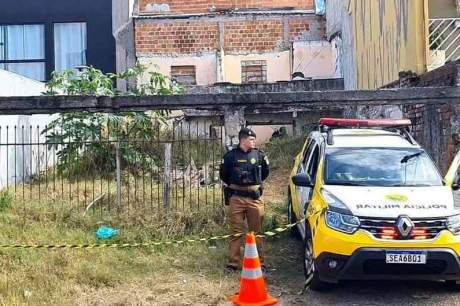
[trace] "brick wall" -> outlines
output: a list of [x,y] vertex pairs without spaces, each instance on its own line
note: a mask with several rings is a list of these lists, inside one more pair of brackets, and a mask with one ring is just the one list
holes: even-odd
[[[307,40],[319,40],[324,39],[325,32],[324,23],[320,17],[314,16],[293,16],[279,17],[257,16],[226,18],[206,18],[185,21],[172,19],[159,20],[155,19],[141,19],[136,21],[135,30],[136,50],[138,55],[153,54],[187,54],[220,50],[220,41],[222,40],[224,49],[227,54],[238,54],[258,52],[268,52],[276,50],[287,50],[290,41]],[[219,23],[222,24],[223,31],[219,32]]]
[[451,62],[443,66],[422,75],[418,75],[409,71],[404,71],[399,73],[399,79],[381,88],[396,88],[419,87],[447,86],[460,86],[460,60],[456,60],[458,61]]
[[161,14],[202,13],[210,12],[213,7],[217,10],[236,9],[248,9],[252,8],[257,9],[284,8],[288,7],[296,9],[314,9],[314,4],[313,0],[233,0],[154,0],[139,0],[139,11]]
[[451,123],[451,118],[454,116],[456,107],[449,105],[442,105],[438,106],[432,105],[418,104],[420,105],[404,106],[403,111],[405,117],[411,119],[412,124],[411,133],[420,145],[428,152],[440,169],[443,175],[446,173],[449,165],[456,153],[456,148],[458,145],[457,137],[455,137],[455,129]]
[[145,23],[136,25],[135,37],[136,43],[136,52],[141,53],[169,54],[180,53],[194,53],[215,50],[218,48],[218,24],[215,22],[171,22],[167,23]]
[[273,50],[278,47],[279,47],[283,40],[283,25],[282,21],[278,20],[248,21],[241,20],[243,21],[229,22],[225,22],[225,41],[224,39],[225,46],[225,50],[229,52],[239,52],[243,50],[256,52]]
[[[407,106],[403,107],[403,115],[412,120],[412,126],[411,130],[416,140],[427,150],[441,170],[444,175],[456,153],[460,148],[460,107],[454,104],[436,105],[431,105],[419,104],[421,105]],[[460,86],[460,61],[456,61],[422,75],[417,75],[410,72],[404,72],[400,73],[400,79],[383,87],[387,88],[422,87],[447,86]]]

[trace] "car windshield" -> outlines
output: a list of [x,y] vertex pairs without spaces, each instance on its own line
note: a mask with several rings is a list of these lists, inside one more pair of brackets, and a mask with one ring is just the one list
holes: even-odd
[[335,148],[329,149],[326,153],[325,170],[325,183],[332,185],[376,186],[442,186],[442,180],[436,168],[431,160],[423,150],[418,149],[384,148]]

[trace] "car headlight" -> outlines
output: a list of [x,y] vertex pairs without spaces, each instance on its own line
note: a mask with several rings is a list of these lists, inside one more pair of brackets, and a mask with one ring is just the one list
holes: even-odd
[[456,235],[460,234],[460,215],[453,215],[455,216],[448,217],[447,220],[446,225],[449,231]]
[[325,215],[326,225],[331,228],[345,233],[352,234],[358,230],[360,225],[359,217],[353,216],[351,212],[347,206],[329,192],[325,190],[322,190],[322,194],[324,198],[327,202],[329,207]]
[[350,234],[352,234],[358,230],[360,225],[360,221],[357,217],[350,215],[343,214],[329,210],[327,209],[325,217],[327,226],[333,229]]

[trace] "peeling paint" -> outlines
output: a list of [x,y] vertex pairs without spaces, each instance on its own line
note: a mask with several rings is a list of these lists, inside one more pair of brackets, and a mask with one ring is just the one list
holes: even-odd
[[290,51],[285,51],[281,52],[272,52],[259,54],[237,55],[224,55],[224,67],[225,75],[224,79],[226,82],[237,83],[241,83],[241,61],[256,60],[265,60],[267,64],[267,82],[285,81],[291,79],[290,62]]
[[[425,29],[424,8],[424,1],[390,0],[369,1],[363,0],[350,0],[349,15],[342,14],[342,38],[347,37],[343,44],[345,48],[351,48],[351,50],[345,50],[341,53],[350,55],[355,52],[356,81],[354,85],[349,83],[345,85],[347,89],[374,89],[397,79],[399,71],[411,70],[418,73],[423,73],[425,68],[425,60],[426,41],[425,32],[420,29]],[[352,69],[343,66],[345,80]],[[345,25],[347,22],[351,24],[350,33],[346,33]],[[341,61],[345,66],[347,61],[342,59]],[[349,78],[353,84],[353,77]],[[346,21],[347,17],[351,21]],[[350,60],[348,64],[353,64]]]
[[322,41],[317,41],[315,42],[295,42],[293,45],[293,71],[300,71],[307,77],[317,78],[336,77],[340,77],[340,69],[336,69],[336,64],[338,55],[337,53],[337,49],[330,43]]
[[[171,66],[183,66],[192,65],[196,67],[196,81],[197,85],[207,85],[216,83],[218,81],[217,72],[217,57],[216,53],[210,53],[208,54],[204,54],[200,56],[192,56],[188,55],[180,56],[147,56],[139,57],[139,63],[147,66],[147,72],[154,71],[160,72],[169,77],[171,73]],[[140,81],[142,84],[149,80],[145,79]]]

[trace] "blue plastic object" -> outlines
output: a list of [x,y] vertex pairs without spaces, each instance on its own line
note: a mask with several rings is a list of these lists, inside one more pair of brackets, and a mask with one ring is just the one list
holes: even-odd
[[119,230],[104,226],[102,226],[97,230],[96,235],[98,239],[107,239],[118,235],[119,234]]

